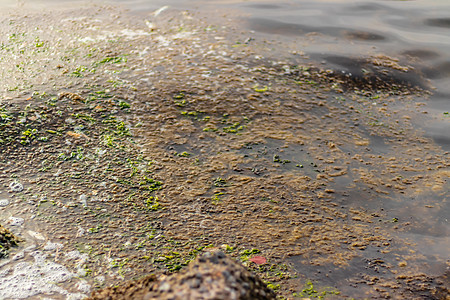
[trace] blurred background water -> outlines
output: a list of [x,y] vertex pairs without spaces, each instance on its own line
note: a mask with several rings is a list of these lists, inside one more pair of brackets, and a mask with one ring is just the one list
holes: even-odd
[[[211,1],[197,0],[113,0],[104,1],[63,0],[2,0],[0,7],[25,7],[38,9],[51,6],[81,6],[86,3],[111,3],[125,6],[131,13],[144,18],[153,11],[166,5],[176,9],[188,9],[194,11],[213,11],[228,15],[243,29],[250,30],[262,37],[281,40],[285,42],[298,45],[298,50],[304,52],[312,59],[331,67],[349,73],[359,68],[357,59],[381,53],[397,58],[407,59],[421,73],[428,78],[436,89],[427,108],[431,117],[425,122],[415,124],[425,131],[425,135],[432,138],[446,150],[450,150],[450,126],[449,117],[447,113],[450,109],[450,1],[443,0],[395,1],[359,0],[321,0],[317,1],[303,0],[287,0],[283,1],[257,0],[252,1],[220,0]],[[234,15],[229,11],[240,12]]]

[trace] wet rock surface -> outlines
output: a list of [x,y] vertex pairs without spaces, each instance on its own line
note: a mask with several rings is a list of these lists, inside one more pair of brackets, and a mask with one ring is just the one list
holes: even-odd
[[[181,271],[203,250],[218,246],[284,297],[313,297],[323,293],[348,297],[395,297],[408,299],[419,293],[432,297],[446,283],[437,279],[447,270],[446,210],[448,205],[449,153],[418,131],[413,122],[427,117],[428,92],[391,79],[381,85],[375,71],[404,72],[410,63],[384,56],[349,61],[352,68],[366,67],[357,82],[305,59],[295,43],[296,54],[288,54],[280,44],[241,33],[227,19],[211,22],[194,13],[168,8],[138,19],[110,6],[89,6],[84,9],[50,10],[25,14],[23,10],[1,17],[0,148],[0,222],[25,241],[11,259],[0,263],[0,298],[18,298],[14,285],[30,287],[22,296],[81,299],[93,290],[113,286],[152,273],[159,277]],[[121,289],[126,293],[155,281],[150,277]],[[255,264],[255,255],[264,257],[265,264]],[[26,269],[34,276],[15,276]]]
[[0,226],[0,258],[3,258],[8,256],[8,252],[11,247],[13,246],[17,246],[19,241],[19,239],[13,235],[10,231],[1,225]]
[[118,287],[108,288],[93,292],[89,300],[98,300],[105,299],[110,300],[133,299],[190,299],[195,300],[199,299],[210,300],[214,299],[245,300],[259,299],[264,300],[275,299],[275,293],[270,289],[255,275],[246,270],[243,266],[230,258],[220,251],[214,252],[207,252],[201,255],[194,261],[189,264],[187,268],[177,274],[174,274],[162,279],[157,280],[155,276],[151,275],[137,281],[126,284]]

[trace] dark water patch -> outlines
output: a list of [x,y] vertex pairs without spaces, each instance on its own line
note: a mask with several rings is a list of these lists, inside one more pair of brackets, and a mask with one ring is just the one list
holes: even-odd
[[166,147],[167,150],[172,156],[177,157],[190,157],[195,154],[196,155],[200,154],[196,150],[194,153],[194,149],[190,147],[189,147],[185,144],[173,144]]
[[[290,68],[288,72],[284,72],[284,76],[289,77],[301,84],[307,83],[313,85],[319,85],[332,86],[341,92],[348,91],[354,91],[367,96],[373,96],[378,93],[382,92],[386,92],[392,95],[404,95],[416,93],[421,94],[429,94],[430,87],[429,83],[420,72],[409,66],[405,66],[397,59],[382,55],[363,58],[350,57],[334,55],[330,56],[315,53],[310,56],[317,60],[322,60],[323,66],[311,65],[307,67],[296,67]],[[333,98],[325,95],[320,95],[320,99],[329,100]],[[334,100],[340,98],[334,96]]]
[[368,145],[362,148],[356,150],[353,145],[345,144],[341,145],[339,148],[343,151],[347,153],[352,156],[358,153],[369,153],[375,155],[387,155],[392,153],[392,147],[389,142],[389,138],[378,135],[371,134],[362,126],[358,125],[358,129],[354,129],[354,131],[361,135],[365,139],[369,141]]
[[[447,257],[446,249],[450,248],[450,241],[448,237],[448,233],[450,229],[446,213],[450,208],[446,200],[448,196],[448,190],[438,194],[432,193],[422,194],[420,193],[413,196],[402,196],[391,189],[385,189],[380,193],[370,188],[361,186],[354,186],[353,180],[355,177],[351,172],[347,175],[334,178],[333,187],[336,196],[333,201],[343,209],[352,208],[358,208],[371,211],[374,218],[374,226],[380,226],[387,229],[394,229],[393,233],[397,240],[406,240],[418,244],[415,248],[421,254],[423,263],[434,264],[438,265],[443,263]],[[379,191],[382,190],[380,186]]]
[[348,57],[340,56],[327,56],[329,57],[325,57],[326,61],[346,68],[347,72],[351,72],[355,74],[363,72],[361,70],[361,61],[359,60]]
[[352,40],[371,41],[382,41],[386,39],[383,35],[365,31],[348,30],[344,30],[342,35],[346,38]]
[[364,12],[385,11],[387,10],[392,11],[390,10],[392,9],[382,5],[372,3],[369,3],[365,4],[357,4],[353,6],[352,6],[350,11],[357,12]]
[[446,61],[444,62],[440,62],[431,67],[427,67],[422,70],[426,77],[432,79],[450,78],[450,61]]
[[[448,217],[446,213],[450,210],[450,204],[445,200],[448,195],[448,190],[441,195],[434,195],[431,199],[429,195],[419,195],[397,199],[397,203],[391,205],[391,209],[390,211],[398,216],[403,216],[405,222],[410,222],[406,230],[407,233],[423,235],[431,237],[446,237],[450,229],[450,225],[448,221]],[[446,245],[448,249],[450,245]]]
[[239,150],[243,155],[247,162],[239,167],[242,170],[251,170],[248,175],[254,175],[261,176],[269,167],[275,167],[281,171],[287,171],[296,172],[301,175],[314,176],[321,172],[318,166],[304,146],[300,145],[289,145],[288,147],[284,146],[284,141],[275,139],[266,139],[264,143],[246,144]]
[[431,26],[445,28],[450,28],[450,18],[434,18],[430,19],[427,19],[425,22],[426,25]]
[[[430,99],[434,102],[433,105],[434,106],[435,106],[439,109],[445,109],[448,101],[450,98],[450,92],[443,91],[439,90],[435,91]],[[434,104],[435,102],[436,104],[436,105]]]
[[426,130],[425,136],[428,137],[432,138],[436,144],[440,145],[444,150],[450,150],[450,143],[449,126],[442,126],[442,123],[435,123],[425,126],[424,125],[425,132]]
[[317,26],[312,26],[296,23],[284,22],[271,19],[259,18],[251,18],[248,20],[250,29],[263,33],[276,34],[287,36],[301,36],[310,33],[320,33],[328,36],[337,37],[342,37],[353,40],[370,41],[385,41],[389,39],[386,36],[373,32],[352,29],[343,27]]
[[384,253],[379,247],[373,246],[369,246],[361,251],[359,256],[354,258],[347,266],[329,265],[312,265],[301,256],[290,257],[289,261],[300,274],[307,274],[308,279],[319,286],[331,286],[339,290],[340,296],[344,297],[352,295],[358,295],[358,297],[365,298],[364,295],[370,295],[372,289],[377,290],[380,296],[388,297],[394,291],[407,299],[419,297],[422,299],[444,299],[446,294],[448,293],[449,271],[441,262],[426,262],[420,259],[418,262],[422,267],[421,271],[427,270],[433,270],[434,275],[426,275],[422,272],[408,271],[406,269],[397,273],[395,266],[399,264],[407,266],[409,262],[400,260],[395,254],[389,253]]
[[273,4],[248,4],[250,5],[245,5],[245,7],[256,9],[261,9],[265,10],[278,9],[282,8],[282,6]]
[[450,117],[449,113],[450,109],[449,103],[450,99],[450,88],[447,84],[447,80],[442,79],[442,86],[430,97],[430,101],[428,105],[430,115],[436,116],[433,119],[425,121],[418,120],[413,124],[420,130],[425,130],[424,136],[430,138],[445,151],[450,151]]
[[314,31],[312,27],[310,27],[298,24],[281,22],[279,21],[261,18],[252,18],[248,20],[250,24],[250,29],[260,32],[272,34],[278,34],[290,36],[296,36],[303,35],[306,33]]
[[445,260],[448,259],[449,239],[444,232],[444,236],[431,236],[427,234],[416,233],[412,232],[408,232],[406,233],[400,233],[393,236],[399,240],[410,241],[414,241],[415,247],[415,251],[419,252],[422,255],[424,255],[424,259],[430,266],[429,270],[429,274],[439,275],[442,271],[442,265]]
[[379,155],[382,154],[386,154],[392,151],[392,146],[387,143],[386,142],[385,138],[377,135],[369,135],[370,145],[367,151],[372,152]]
[[426,60],[440,57],[440,54],[435,51],[422,49],[414,49],[410,50],[407,50],[402,52],[401,55],[414,57]]
[[370,288],[371,283],[367,279],[371,277],[381,277],[379,276],[394,278],[389,269],[394,259],[391,255],[387,255],[380,252],[381,248],[370,246],[359,252],[359,256],[351,260],[349,264],[345,266],[333,265],[310,265],[307,260],[299,256],[290,258],[290,261],[298,271],[304,274],[308,274],[310,280],[318,282],[321,285],[326,285],[334,286],[340,290],[344,295],[354,295],[363,290],[364,292],[358,295],[366,294]]
[[353,207],[360,207],[373,209],[377,215],[381,215],[385,214],[385,203],[379,198],[379,194],[372,190],[365,188],[359,187],[355,187],[352,185],[354,181],[355,177],[353,174],[346,175],[335,177],[332,186],[335,191],[336,196],[337,195],[333,201],[337,204],[343,209],[347,209]]
[[[436,135],[434,134],[429,137],[432,137],[435,142],[440,145],[444,147],[444,149],[450,149],[450,138],[448,136],[442,135]],[[447,133],[449,132],[447,131],[446,131]]]
[[334,72],[328,76],[339,79],[347,89],[352,89],[357,88],[372,91],[388,90],[394,93],[399,92],[404,92],[408,90],[418,88],[423,89],[427,89],[427,85],[425,81],[419,74],[407,67],[400,66],[397,60],[388,57],[360,58],[354,58],[336,55],[323,57],[324,60],[336,68]]

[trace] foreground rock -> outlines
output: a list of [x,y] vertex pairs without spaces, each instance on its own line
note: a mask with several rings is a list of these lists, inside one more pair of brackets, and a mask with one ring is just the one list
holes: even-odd
[[7,229],[1,225],[0,226],[0,258],[3,258],[8,256],[8,250],[13,246],[17,246],[17,244],[19,240]]
[[90,300],[105,299],[115,300],[120,299],[196,299],[276,299],[274,292],[265,285],[259,278],[252,274],[239,264],[226,256],[223,252],[209,252],[202,255],[189,265],[187,269],[158,281],[155,276],[151,275],[137,281],[131,282],[119,287],[106,288],[92,293]]

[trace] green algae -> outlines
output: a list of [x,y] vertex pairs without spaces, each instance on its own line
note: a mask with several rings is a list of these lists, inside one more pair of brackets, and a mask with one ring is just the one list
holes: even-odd
[[[95,86],[86,85],[79,91],[75,89],[86,101],[58,99],[51,90],[33,97],[49,107],[44,113],[48,119],[31,120],[32,113],[39,112],[36,108],[15,108],[16,117],[7,108],[0,122],[0,126],[13,133],[13,139],[5,140],[11,136],[5,133],[2,138],[15,149],[40,150],[49,151],[36,135],[46,132],[52,135],[46,140],[57,149],[52,155],[39,162],[39,170],[51,179],[52,184],[46,184],[50,188],[67,189],[75,187],[76,191],[81,191],[83,186],[87,190],[100,194],[106,191],[110,193],[87,209],[73,203],[67,204],[66,199],[53,201],[52,209],[66,207],[70,219],[90,226],[94,235],[105,240],[105,246],[96,245],[90,254],[107,259],[107,252],[129,258],[126,264],[120,268],[121,257],[112,269],[118,270],[120,276],[127,277],[134,274],[130,266],[138,268],[142,266],[138,258],[145,257],[146,267],[150,270],[175,272],[184,266],[191,256],[185,248],[196,250],[199,244],[209,244],[217,240],[228,243],[236,243],[230,236],[241,234],[241,239],[233,250],[243,246],[259,248],[263,251],[271,247],[267,234],[271,230],[265,228],[253,231],[238,221],[243,217],[248,222],[248,216],[260,215],[271,227],[276,217],[285,228],[302,227],[305,237],[298,240],[280,231],[281,240],[291,246],[279,251],[283,253],[296,242],[301,243],[322,236],[323,231],[308,236],[309,224],[313,222],[334,232],[327,224],[326,218],[336,219],[339,212],[333,211],[329,216],[322,218],[323,213],[317,204],[321,196],[319,192],[306,194],[303,190],[314,191],[314,184],[307,186],[302,182],[290,181],[282,178],[270,178],[266,180],[248,180],[245,167],[241,167],[242,177],[227,167],[210,167],[218,162],[204,153],[199,155],[203,165],[184,166],[180,168],[179,162],[187,160],[171,157],[157,146],[148,146],[145,160],[138,160],[141,150],[132,147],[140,136],[132,131],[134,114],[138,117],[145,116],[151,118],[140,133],[151,135],[150,140],[164,145],[177,136],[189,136],[188,146],[202,141],[197,137],[205,132],[205,136],[224,148],[230,143],[234,148],[233,139],[251,140],[250,135],[254,135],[256,141],[268,136],[276,136],[281,141],[293,138],[278,128],[260,124],[284,125],[283,117],[289,116],[289,108],[277,108],[277,100],[268,99],[268,106],[263,98],[252,98],[253,104],[265,108],[245,111],[252,119],[240,115],[240,111],[229,109],[228,104],[233,104],[233,99],[241,99],[230,89],[226,98],[209,105],[207,101],[196,99],[195,91],[190,94],[190,87],[178,80],[176,88],[185,91],[181,92],[166,89],[162,84],[161,92],[144,96],[151,103],[144,105],[137,100],[123,100],[125,95],[134,91],[129,85],[112,83],[123,81],[113,80],[107,84]],[[300,224],[285,223],[283,215],[291,214],[291,196],[286,200],[286,194],[318,199],[295,207],[296,211],[306,211],[317,218],[308,219]],[[209,231],[213,226],[194,227],[195,222],[207,216],[217,216],[219,211],[232,215],[236,223],[230,224],[226,218],[217,220],[227,228],[227,232],[219,231],[222,236],[218,237]],[[97,63],[96,70],[90,67],[78,69],[82,66],[94,66],[95,62],[77,62],[75,66],[67,69],[79,72],[79,78],[89,79],[92,74],[101,74],[100,68],[113,66],[114,60],[101,62],[104,57],[92,57]],[[284,280],[287,271],[275,271],[276,267],[250,266],[254,271],[268,277],[268,282],[278,289],[278,293],[286,293],[287,288],[277,280]],[[213,203],[214,207],[205,205],[198,210],[205,214],[189,214],[184,202],[193,201],[202,205],[204,199]],[[306,88],[318,88],[331,82],[318,78],[300,80]],[[282,204],[270,209],[271,215],[263,215],[269,208],[251,202],[252,198],[269,200],[263,202]],[[211,197],[211,179],[219,174],[227,178],[224,183],[219,179],[217,189]],[[42,205],[37,220],[53,220],[48,216],[55,213]],[[274,92],[272,86],[254,89],[248,88],[261,97]],[[187,135],[179,119],[191,122],[198,127]],[[341,241],[358,239],[353,229],[345,229],[350,232],[348,236],[337,236]],[[172,99],[169,106],[184,107],[182,112],[165,106],[159,99]],[[81,170],[53,176],[58,168],[66,169],[77,168]],[[302,116],[303,111],[314,114],[313,109],[304,105],[293,116]],[[178,222],[188,225],[191,232],[170,226]],[[222,159],[240,167],[243,163],[235,157]],[[307,121],[301,131],[291,130],[293,134],[311,131]],[[252,158],[250,170],[256,170],[260,161]],[[304,99],[295,98],[290,107],[309,101]],[[322,250],[321,245],[305,249],[305,253]],[[272,189],[273,184],[286,186],[286,192]],[[152,114],[170,117],[161,121],[156,121]],[[82,214],[86,220],[80,221],[69,213]],[[26,145],[20,145],[21,136],[26,136],[29,141]],[[287,165],[287,161],[277,157],[273,162]],[[167,125],[169,129],[164,135],[157,130]],[[257,185],[269,189],[267,193],[252,187]],[[128,247],[124,239],[138,238]],[[64,124],[70,117],[77,120],[76,124]],[[117,239],[121,241],[120,251],[113,247]],[[310,147],[315,145],[306,137],[303,141]],[[294,215],[292,219],[304,221],[304,216]],[[147,227],[142,225],[142,220],[154,222]],[[155,161],[155,167],[142,166],[151,161]],[[128,60],[119,63],[132,63],[135,58],[131,55]],[[100,219],[107,223],[101,227],[95,222]],[[235,257],[240,258],[239,252],[230,250]],[[370,110],[359,110],[369,117]],[[185,188],[184,192],[177,193],[177,187]],[[270,168],[270,160],[270,156],[264,165]],[[93,266],[92,275],[100,272]],[[356,105],[350,98],[344,102]],[[294,197],[296,201],[302,202],[302,197]],[[67,140],[73,144],[61,146]],[[228,186],[226,181],[232,181],[234,186]],[[267,173],[271,176],[275,172],[271,169]],[[130,88],[125,93],[119,88]],[[293,92],[284,101],[297,94]],[[220,148],[209,145],[213,151]],[[334,141],[332,136],[322,137]],[[234,184],[240,180],[247,184]],[[157,224],[158,220],[163,220],[165,224]],[[100,259],[95,266],[102,266]],[[184,220],[178,217],[186,213]],[[134,221],[120,222],[128,218]],[[343,125],[334,117],[336,124]],[[148,125],[154,120],[156,126]],[[58,159],[59,152],[65,155]],[[15,122],[26,118],[26,122]],[[252,171],[249,176],[258,175]],[[288,82],[287,78],[282,78],[283,82]],[[250,199],[246,203],[240,199]],[[83,150],[79,153],[80,143]],[[144,89],[137,92],[149,92]],[[329,184],[322,180],[320,184]],[[243,78],[247,75],[237,74]],[[32,134],[34,128],[38,133]],[[256,77],[262,74],[251,74]],[[101,212],[102,208],[109,213]],[[224,155],[230,154],[223,150]],[[113,242],[109,236],[114,236]],[[311,127],[318,124],[313,122]]]
[[301,292],[292,293],[294,297],[299,297],[303,298],[307,297],[311,299],[327,299],[328,297],[332,297],[335,295],[340,295],[340,292],[335,289],[326,287],[316,288],[312,282],[308,280],[307,282],[306,280],[305,286],[302,290]]

